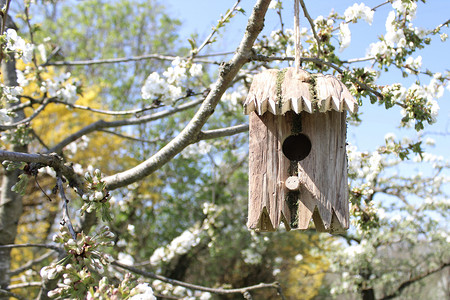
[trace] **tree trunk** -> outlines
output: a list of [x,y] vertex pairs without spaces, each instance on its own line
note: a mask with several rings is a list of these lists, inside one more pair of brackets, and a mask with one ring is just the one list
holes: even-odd
[[[16,237],[18,222],[23,210],[22,203],[22,197],[11,190],[12,186],[17,183],[20,172],[19,170],[8,171],[4,170],[2,181],[0,196],[0,245],[10,244],[14,243]],[[0,288],[6,289],[10,282],[10,277],[9,273],[11,260],[10,255],[11,249],[0,249]],[[4,84],[7,86],[18,86],[14,56],[7,59],[2,59],[1,68]],[[12,150],[18,152],[27,152],[27,145],[13,145]],[[24,111],[18,111],[16,117],[13,118],[13,122],[19,121],[25,118]],[[0,297],[0,299],[9,299],[9,297]]]
[[364,289],[361,291],[362,299],[363,300],[375,300],[375,296],[374,289],[372,288],[368,289]]

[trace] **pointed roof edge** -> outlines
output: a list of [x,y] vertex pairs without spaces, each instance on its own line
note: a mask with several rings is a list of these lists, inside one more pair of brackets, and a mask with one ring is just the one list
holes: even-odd
[[[335,77],[329,74],[311,74],[304,70],[300,70],[298,74],[294,67],[288,67],[286,71],[282,72],[284,77],[281,84],[278,83],[280,70],[269,69],[255,75],[248,94],[244,102],[244,113],[248,114],[254,110],[258,115],[262,115],[267,111],[275,115],[283,115],[288,111],[293,111],[297,113],[304,111],[309,113],[326,112],[332,110],[341,112],[348,111],[352,113],[358,112],[358,104],[346,86]],[[312,95],[311,89],[315,91],[315,95]]]

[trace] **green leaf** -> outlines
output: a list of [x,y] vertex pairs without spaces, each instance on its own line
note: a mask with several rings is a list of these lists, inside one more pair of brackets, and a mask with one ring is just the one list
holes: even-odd
[[23,196],[25,194],[25,190],[29,180],[29,176],[25,174],[21,174],[19,177],[19,181],[11,188],[11,190]]

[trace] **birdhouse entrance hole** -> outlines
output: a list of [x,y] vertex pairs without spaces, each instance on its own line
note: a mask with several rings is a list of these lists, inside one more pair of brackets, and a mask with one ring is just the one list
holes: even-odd
[[292,135],[288,136],[284,141],[282,147],[282,152],[289,160],[294,161],[300,161],[304,159],[308,156],[311,151],[312,146],[309,138],[305,134],[299,133],[301,134]]

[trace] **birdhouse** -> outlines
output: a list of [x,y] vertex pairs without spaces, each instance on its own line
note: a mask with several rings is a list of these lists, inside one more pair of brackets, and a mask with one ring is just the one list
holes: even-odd
[[331,75],[311,74],[303,70],[294,68],[288,68],[281,70],[267,70],[255,76],[244,105],[245,113],[249,115],[249,191],[248,228],[260,231],[275,231],[282,221],[287,229],[307,229],[312,219],[318,232],[341,232],[349,228],[349,215],[346,146],[346,111],[355,112],[358,108],[357,103],[344,84]]

